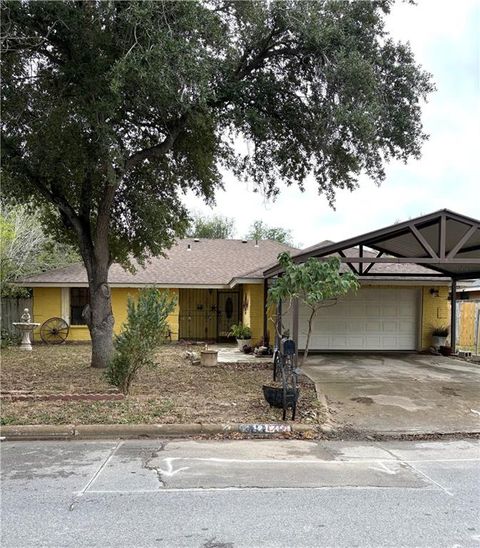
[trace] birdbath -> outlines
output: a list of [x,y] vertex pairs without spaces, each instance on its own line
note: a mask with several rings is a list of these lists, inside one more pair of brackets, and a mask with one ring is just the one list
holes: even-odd
[[23,313],[20,319],[23,321],[19,322],[13,322],[13,324],[20,332],[22,336],[20,347],[21,350],[30,351],[32,350],[31,339],[31,335],[34,329],[40,325],[40,323],[31,322],[31,317],[28,308],[25,308]]

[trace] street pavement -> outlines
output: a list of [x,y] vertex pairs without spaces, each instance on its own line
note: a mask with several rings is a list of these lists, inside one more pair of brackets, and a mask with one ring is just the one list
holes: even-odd
[[192,441],[133,440],[125,441],[2,442],[1,547],[149,546],[220,548],[243,547],[366,547],[389,546],[480,547],[480,445],[478,440],[411,442],[361,442],[274,440],[224,441]]

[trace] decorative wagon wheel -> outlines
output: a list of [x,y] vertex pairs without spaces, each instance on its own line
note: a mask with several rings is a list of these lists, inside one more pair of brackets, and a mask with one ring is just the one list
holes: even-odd
[[69,331],[69,326],[67,322],[61,318],[57,317],[54,317],[47,320],[41,325],[40,330],[40,335],[43,342],[47,344],[61,344],[67,339]]

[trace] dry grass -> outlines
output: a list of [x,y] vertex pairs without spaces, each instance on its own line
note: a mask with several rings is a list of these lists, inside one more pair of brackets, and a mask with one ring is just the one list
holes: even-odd
[[[271,384],[271,371],[253,366],[220,365],[213,368],[205,368],[192,364],[184,358],[186,346],[166,345],[158,351],[154,368],[141,371],[131,394],[123,401],[89,402],[3,402],[1,412],[2,424],[66,424],[123,423],[181,423],[268,422],[281,420],[281,412],[268,406],[263,399],[262,384]],[[90,347],[86,345],[69,345],[57,347],[36,346],[32,353],[23,352],[15,348],[4,350],[2,356],[1,391],[21,390],[39,394],[59,393],[105,392],[112,388],[105,379],[103,372],[89,367]],[[301,397],[299,402],[298,415],[300,422],[318,423],[322,421],[321,408],[317,401],[313,385],[306,379],[301,382]]]

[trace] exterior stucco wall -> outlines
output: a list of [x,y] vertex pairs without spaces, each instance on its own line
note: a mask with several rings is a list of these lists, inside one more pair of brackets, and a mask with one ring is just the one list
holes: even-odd
[[[429,348],[431,344],[431,333],[432,327],[450,324],[450,307],[448,299],[449,288],[445,286],[433,287],[439,291],[438,298],[430,293],[431,286],[419,288],[421,296],[419,327],[420,350],[424,350]],[[243,300],[242,321],[252,329],[252,339],[257,343],[263,336],[264,306],[263,284],[244,284],[243,289]],[[54,316],[62,317],[62,288],[33,288],[33,321],[41,323]],[[129,295],[136,299],[138,295],[138,289],[132,288],[112,288],[112,307],[115,320],[114,333],[120,333],[127,316],[127,303]],[[178,340],[179,328],[179,289],[169,289],[170,294],[178,301],[175,309],[168,319],[172,340]],[[86,341],[90,340],[87,326],[71,326],[68,341]],[[275,330],[273,324],[269,319],[268,330],[271,344],[273,344]],[[38,330],[36,330],[34,340],[40,340]],[[273,317],[273,309],[267,316]]]
[[[422,310],[421,333],[421,349],[426,350],[432,345],[431,337],[431,332],[433,327],[447,326],[450,325],[450,305],[448,300],[449,290],[449,286],[430,286],[422,288]],[[438,290],[438,296],[431,295],[430,289]]]
[[244,305],[243,310],[243,323],[251,328],[252,332],[252,339],[254,343],[258,342],[263,336],[264,308],[264,291],[263,284],[245,284],[243,287],[243,301]]
[[[32,321],[37,322],[41,324],[51,317],[61,317],[61,288],[35,288],[33,291],[33,316]],[[40,339],[39,329],[34,330],[34,341],[39,341]]]
[[[62,288],[33,288],[33,321],[41,323],[52,317],[62,317]],[[138,299],[138,289],[134,288],[112,288],[111,292],[112,302],[112,309],[115,320],[114,333],[119,335],[127,318],[127,303],[130,295],[133,299]],[[88,327],[83,325],[72,325],[70,329],[69,335],[67,340],[71,342],[76,341],[90,341],[90,336]],[[169,289],[171,296],[177,299],[177,304],[175,309],[172,314],[168,316],[168,322],[172,335],[172,340],[178,340],[178,289]],[[35,336],[35,340],[40,341],[39,330],[36,330]]]

